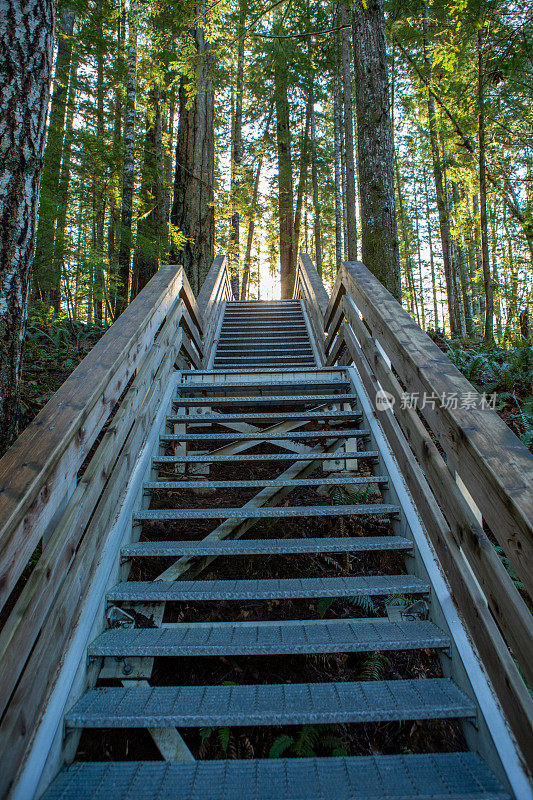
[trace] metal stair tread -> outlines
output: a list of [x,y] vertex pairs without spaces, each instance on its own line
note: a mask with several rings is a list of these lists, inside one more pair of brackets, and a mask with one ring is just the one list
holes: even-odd
[[449,637],[430,621],[390,622],[386,619],[371,620],[344,619],[338,620],[287,621],[281,622],[180,623],[170,628],[110,629],[101,634],[88,647],[88,656],[119,656],[164,657],[226,655],[271,655],[409,650],[432,648],[442,649],[450,646]]
[[190,462],[203,463],[207,462],[214,463],[225,461],[239,461],[244,462],[253,461],[342,461],[360,459],[377,459],[380,451],[374,450],[368,451],[337,451],[333,453],[301,452],[266,454],[221,454],[213,453],[176,455],[168,456],[154,456],[153,463],[181,463]]
[[509,796],[480,757],[473,753],[421,754],[309,758],[301,759],[255,759],[202,761],[175,763],[147,762],[93,762],[77,763],[62,771],[43,796],[42,800],[168,800],[296,800],[426,800],[509,800]]
[[291,395],[243,396],[237,399],[233,397],[205,398],[178,397],[173,402],[174,405],[208,405],[231,404],[247,405],[254,404],[265,405],[286,404],[288,403],[296,405],[300,403],[310,404],[315,403],[357,403],[357,397],[353,394],[340,393],[336,394],[316,395]]
[[365,596],[383,596],[401,594],[427,594],[430,588],[429,584],[412,575],[377,575],[371,576],[303,578],[230,579],[163,581],[127,581],[119,584],[107,592],[107,601],[112,602],[155,602],[227,600],[252,600],[282,599]]
[[407,550],[412,548],[412,542],[408,539],[398,536],[382,536],[378,537],[362,537],[275,539],[233,539],[217,540],[208,538],[200,541],[148,541],[131,543],[124,546],[121,552],[124,557],[157,557],[221,555],[240,555],[285,554],[292,553],[303,554],[307,553],[314,554],[326,552],[359,552],[393,550]]
[[160,520],[167,521],[185,519],[268,518],[320,517],[337,516],[393,515],[399,513],[400,506],[379,503],[373,504],[294,506],[278,506],[253,508],[249,506],[221,508],[198,508],[156,509],[140,510],[134,514],[134,521]]
[[326,409],[322,411],[281,412],[263,413],[259,412],[255,414],[249,412],[226,414],[172,414],[167,417],[167,423],[190,422],[200,423],[207,422],[213,422],[220,423],[236,421],[269,422],[296,420],[341,420],[358,419],[362,415],[356,410],[330,410]]
[[162,434],[159,440],[167,442],[177,441],[202,440],[208,441],[224,439],[237,440],[256,440],[260,439],[273,440],[277,440],[317,438],[344,438],[369,437],[371,432],[367,429],[356,429],[334,428],[330,430],[277,432],[275,431],[252,431],[243,433],[235,432],[199,433],[188,433]]
[[211,489],[226,488],[249,488],[271,486],[298,487],[307,487],[327,485],[331,486],[374,485],[383,485],[387,483],[389,478],[385,475],[369,476],[352,476],[348,477],[317,476],[313,478],[294,479],[282,478],[249,479],[237,480],[211,480],[206,477],[204,480],[149,481],[144,484],[145,492],[159,489],[166,490],[179,490],[195,488],[207,488]]
[[88,690],[66,715],[66,724],[70,727],[171,727],[330,724],[393,721],[405,720],[466,718],[475,716],[475,704],[449,679],[406,680],[321,683],[212,686],[112,687]]

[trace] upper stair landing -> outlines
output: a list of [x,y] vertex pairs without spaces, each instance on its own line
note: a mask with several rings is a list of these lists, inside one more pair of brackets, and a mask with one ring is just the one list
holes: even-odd
[[310,337],[310,328],[301,301],[290,301],[238,301],[226,302],[214,353],[213,369],[268,369],[288,367],[318,367],[317,352]]

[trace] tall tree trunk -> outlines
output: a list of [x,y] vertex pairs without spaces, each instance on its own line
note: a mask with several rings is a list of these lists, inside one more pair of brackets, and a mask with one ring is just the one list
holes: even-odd
[[260,177],[263,163],[265,146],[268,138],[269,129],[272,116],[272,106],[267,117],[258,163],[254,180],[252,200],[248,225],[247,241],[245,255],[240,297],[241,300],[246,300],[250,277],[251,255],[254,233]]
[[174,123],[176,99],[175,87],[173,85],[168,94],[168,115],[167,122],[165,129],[164,168],[166,198],[165,202],[166,212],[166,221],[168,224],[170,217],[172,190],[172,156],[174,148]]
[[60,287],[60,274],[56,274],[53,256],[56,220],[60,210],[57,189],[59,183],[65,126],[66,109],[73,44],[73,33],[76,13],[67,7],[61,15],[57,40],[57,50],[53,90],[43,169],[35,254],[33,270],[33,279],[37,286],[40,297],[46,305],[52,305],[57,314],[60,309],[61,296]]
[[315,264],[319,275],[322,276],[322,255],[320,206],[319,197],[318,178],[317,153],[315,115],[314,103],[311,109],[311,165],[312,177],[313,199],[313,205],[314,215],[313,219],[315,246]]
[[122,205],[120,229],[119,264],[119,282],[115,312],[116,318],[122,313],[129,303],[130,291],[130,274],[132,230],[134,178],[135,134],[136,71],[137,55],[137,11],[135,0],[131,1],[129,13],[128,56],[124,133],[124,160],[122,190]]
[[489,257],[486,195],[485,132],[484,99],[484,75],[482,32],[481,28],[478,32],[478,131],[479,157],[479,192],[481,239],[481,249],[485,299],[485,311],[484,338],[486,342],[493,342],[494,308],[493,290]]
[[177,139],[173,206],[171,214],[171,223],[189,240],[179,249],[173,248],[174,263],[182,263],[194,293],[198,293],[211,266],[214,256],[214,94],[210,73],[210,54],[203,27],[195,30],[195,44],[200,60],[197,75],[197,92],[189,108],[185,82],[183,78],[180,86],[179,105],[180,113]]
[[152,86],[149,101],[150,107],[146,115],[146,123],[143,150],[140,193],[140,210],[137,228],[136,244],[133,262],[132,294],[136,295],[147,283],[157,270],[158,266],[158,251],[156,238],[157,234],[154,217],[155,207],[156,154],[155,131],[155,92]]
[[282,45],[278,43],[276,61],[274,69],[278,167],[278,200],[280,251],[281,297],[289,299],[292,295],[295,277],[294,262],[294,228],[293,205],[293,188],[290,129],[290,111],[288,99],[288,68],[282,49]]
[[359,178],[362,232],[362,254],[363,262],[393,295],[401,302],[401,287],[394,189],[394,159],[386,57],[385,23],[383,0],[355,0],[354,15],[355,67]]
[[432,286],[433,311],[434,319],[434,328],[437,332],[439,323],[435,273],[434,256],[432,235],[430,211],[429,206],[429,198],[427,176],[424,161],[422,161],[422,168],[424,187],[426,218],[426,224],[428,235],[428,240]]
[[96,149],[97,154],[96,165],[95,239],[95,253],[96,259],[94,267],[95,273],[93,303],[94,301],[94,322],[98,325],[103,322],[104,276],[104,237],[105,215],[105,193],[104,162],[103,153],[105,144],[104,139],[104,67],[103,0],[97,0],[96,11],[97,38],[96,47],[97,79],[96,93],[97,101],[96,118],[97,122],[96,129],[97,136]]
[[246,16],[245,10],[241,7],[239,14],[238,33],[239,40],[237,67],[235,102],[235,112],[232,136],[232,183],[231,190],[232,210],[229,257],[230,278],[234,297],[239,297],[240,247],[240,196],[242,149],[243,92],[244,64],[244,46],[245,42],[244,31]]
[[451,335],[455,336],[461,333],[460,322],[458,314],[458,301],[453,271],[451,239],[447,205],[444,186],[442,165],[439,150],[435,98],[431,88],[433,80],[431,60],[428,44],[428,7],[426,2],[424,22],[424,57],[428,79],[428,123],[438,215],[444,271],[446,285],[448,309]]
[[69,82],[69,93],[68,97],[61,169],[58,192],[58,212],[54,242],[54,274],[61,275],[64,268],[65,240],[71,164],[72,137],[76,95],[77,59],[72,60]]
[[407,278],[408,298],[408,302],[412,316],[416,317],[418,323],[420,324],[420,319],[416,294],[414,288],[413,271],[409,236],[407,228],[406,217],[404,209],[402,186],[397,155],[395,157],[396,186],[398,197],[398,208],[400,220],[401,232],[404,246],[405,264],[405,273]]
[[346,213],[347,235],[347,259],[354,262],[358,257],[357,234],[356,201],[355,174],[354,129],[350,48],[350,17],[345,0],[340,5],[342,30],[341,35],[341,54],[344,114],[344,130],[346,173]]
[[415,176],[413,174],[414,199],[415,233],[416,237],[419,280],[420,292],[420,306],[421,326],[424,331],[426,327],[425,306],[422,269],[421,254],[421,249],[419,225],[419,215],[417,189]]
[[[457,232],[455,242],[456,260],[460,283],[466,335],[473,336],[475,332],[473,321],[473,315],[472,298],[468,267],[467,256],[463,237]],[[464,191],[460,189],[455,181],[451,181],[452,196],[454,205],[456,209],[464,196]]]
[[119,79],[114,94],[114,115],[112,153],[113,173],[110,183],[109,208],[109,220],[107,236],[108,252],[108,259],[112,297],[110,304],[114,312],[118,287],[118,280],[119,268],[118,264],[117,231],[120,227],[120,214],[119,199],[120,195],[119,172],[119,164],[121,159],[122,147],[123,79],[125,25],[123,0],[120,0],[121,6],[121,12],[118,18],[116,70],[119,74]]
[[313,101],[313,87],[311,83],[308,93],[308,98],[306,106],[305,121],[304,131],[301,148],[299,170],[299,179],[298,183],[294,227],[294,240],[295,254],[297,258],[299,248],[301,223],[303,203],[306,190],[309,153],[308,143],[311,117],[311,112]]
[[23,343],[25,334],[30,276],[33,258],[41,177],[46,135],[46,123],[50,94],[55,14],[55,4],[49,0],[11,0],[0,13],[0,40],[2,44],[2,66],[0,70],[0,143],[0,309],[0,451],[8,446],[16,434],[19,408],[19,398]]
[[334,169],[335,191],[335,253],[336,269],[338,273],[342,263],[343,236],[342,225],[341,175],[340,136],[339,84],[338,76],[335,74],[333,80],[333,106],[334,128]]

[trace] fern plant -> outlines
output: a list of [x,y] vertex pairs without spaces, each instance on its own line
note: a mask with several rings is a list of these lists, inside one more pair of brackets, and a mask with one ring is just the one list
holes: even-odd
[[366,659],[358,676],[359,680],[369,681],[374,679],[374,681],[383,679],[386,671],[391,665],[391,660],[386,656],[378,652],[374,652]]
[[283,734],[276,738],[271,747],[269,753],[269,758],[279,758],[285,753],[290,753],[299,758],[315,757],[318,753],[326,751],[335,756],[344,756],[348,754],[343,740],[344,726],[326,725],[304,725],[296,737],[287,734]]

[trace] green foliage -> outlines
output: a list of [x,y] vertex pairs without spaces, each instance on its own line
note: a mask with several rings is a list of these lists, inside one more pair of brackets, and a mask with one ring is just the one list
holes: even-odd
[[496,411],[505,412],[506,423],[515,423],[521,439],[528,448],[533,447],[533,346],[526,341],[511,350],[492,345],[488,347],[483,341],[466,345],[462,342],[446,339],[444,346],[445,352],[456,366],[478,391],[488,394],[497,393]]
[[296,737],[288,734],[283,734],[276,738],[269,751],[269,758],[278,758],[288,752],[299,758],[313,757],[325,753],[335,756],[345,756],[347,752],[342,735],[344,726],[326,725],[304,725]]
[[24,418],[29,421],[50,398],[82,359],[94,345],[106,330],[105,326],[92,326],[70,320],[65,313],[55,314],[53,310],[40,307],[31,308],[26,326],[25,351],[23,366],[23,380],[21,388],[21,410]]
[[503,550],[500,545],[494,545],[495,549],[500,559],[508,572],[514,583],[516,587],[519,591],[525,591],[525,587],[516,572],[514,568],[509,561]]
[[228,726],[216,727],[213,726],[209,727],[204,727],[200,728],[200,736],[202,743],[215,734],[218,738],[223,752],[226,753],[228,749],[231,735],[231,731]]
[[381,680],[383,679],[387,669],[391,666],[391,660],[386,656],[378,652],[374,652],[366,659],[358,676],[359,680],[369,681],[374,680]]

